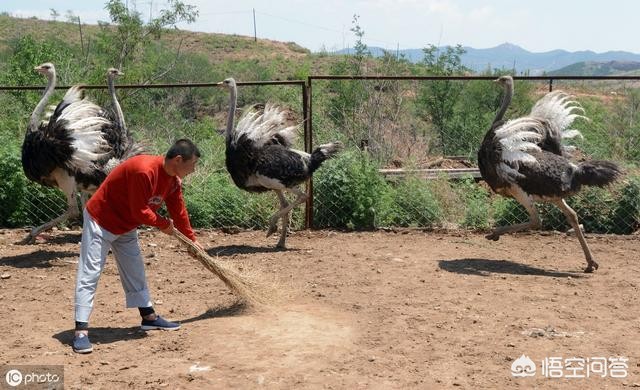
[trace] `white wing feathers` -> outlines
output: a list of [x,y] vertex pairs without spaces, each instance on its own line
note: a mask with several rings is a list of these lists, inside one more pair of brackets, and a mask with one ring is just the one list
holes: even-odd
[[107,156],[111,151],[102,129],[110,123],[108,119],[99,116],[102,108],[87,99],[83,97],[83,91],[78,87],[73,87],[68,90],[63,99],[62,104],[66,105],[55,122],[66,121],[66,127],[70,132],[71,137],[73,138],[72,145],[75,149],[72,155],[72,163],[73,167],[82,171],[90,171],[95,169],[95,162]]
[[[501,151],[501,162],[497,168],[498,174],[504,178],[523,177],[518,171],[520,164],[537,164],[536,158],[529,153],[541,151],[539,144],[548,136],[559,140],[573,138],[582,136],[578,130],[568,128],[578,118],[589,120],[583,115],[584,109],[575,101],[571,100],[571,96],[561,91],[555,91],[547,94],[536,103],[528,116],[509,121],[495,131],[494,140],[499,143]],[[562,145],[566,152],[576,148]]]
[[286,144],[293,144],[296,136],[297,125],[290,125],[291,121],[288,119],[286,110],[280,107],[268,103],[261,111],[254,108],[247,110],[238,122],[232,138],[232,143],[236,143],[242,135],[246,135],[247,138],[252,141],[255,147],[259,148],[263,146],[269,141],[273,139],[277,136],[281,137]]
[[550,130],[552,136],[563,138],[571,138],[582,135],[578,130],[567,129],[577,118],[588,120],[584,115],[584,110],[577,101],[571,100],[571,96],[561,91],[555,91],[547,94],[536,103],[531,111],[530,116],[546,120],[551,126]]

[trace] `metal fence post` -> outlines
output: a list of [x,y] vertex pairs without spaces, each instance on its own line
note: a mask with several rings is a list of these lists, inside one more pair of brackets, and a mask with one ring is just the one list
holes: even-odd
[[[312,144],[312,97],[311,93],[312,89],[311,82],[311,77],[308,77],[307,83],[303,84],[303,114],[305,123],[304,128],[305,150],[307,153],[311,153],[313,145]],[[313,179],[311,176],[307,182],[307,198],[305,206],[305,229],[313,228]]]

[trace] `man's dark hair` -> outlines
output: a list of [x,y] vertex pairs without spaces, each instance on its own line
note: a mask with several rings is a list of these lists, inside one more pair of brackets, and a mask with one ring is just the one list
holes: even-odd
[[171,159],[177,156],[182,156],[184,160],[190,160],[194,155],[199,158],[201,155],[199,150],[195,144],[191,140],[187,139],[179,139],[170,147],[165,156],[165,159]]

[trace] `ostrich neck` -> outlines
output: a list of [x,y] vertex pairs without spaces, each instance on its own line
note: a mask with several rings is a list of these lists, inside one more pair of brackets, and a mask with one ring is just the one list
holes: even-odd
[[501,120],[506,112],[507,109],[511,102],[513,95],[513,84],[508,84],[504,86],[504,93],[501,106],[494,119],[493,124]]
[[39,119],[41,116],[47,103],[54,91],[56,82],[56,75],[57,74],[53,73],[48,76],[48,84],[42,97],[32,113],[28,128],[30,132],[31,131],[36,131],[38,126]]
[[126,125],[123,113],[120,105],[117,99],[114,84],[114,77],[108,77],[108,86],[112,101],[112,103],[115,109],[118,123],[121,129],[126,129]]
[[230,90],[229,110],[228,115],[227,122],[227,126],[225,134],[226,141],[229,142],[231,141],[232,133],[234,124],[234,120],[237,102],[237,90],[234,85]]

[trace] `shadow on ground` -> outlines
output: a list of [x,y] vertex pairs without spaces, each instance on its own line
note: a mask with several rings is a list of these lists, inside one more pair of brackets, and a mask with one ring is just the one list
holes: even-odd
[[466,259],[442,260],[438,261],[439,268],[454,273],[483,276],[488,276],[492,274],[502,274],[525,275],[556,277],[566,277],[570,276],[576,278],[585,277],[584,273],[578,271],[572,272],[556,271],[548,270],[506,260],[494,260],[475,258],[464,258]]
[[57,266],[56,264],[52,264],[52,261],[61,259],[62,258],[68,258],[77,259],[80,253],[69,251],[57,251],[37,250],[37,251],[30,253],[13,256],[4,257],[0,258],[0,265],[11,266],[17,268],[47,268]]
[[179,321],[182,323],[188,323],[208,319],[220,317],[229,317],[241,315],[249,311],[249,307],[241,300],[237,300],[228,304],[218,306],[211,308],[205,312],[197,316]]
[[224,246],[220,246],[206,249],[206,251],[210,256],[215,257],[217,256],[220,257],[230,256],[238,254],[270,253],[297,250],[295,249],[283,249],[277,248],[273,246],[259,247],[247,245],[228,245]]

